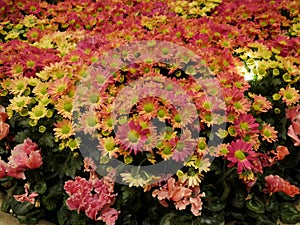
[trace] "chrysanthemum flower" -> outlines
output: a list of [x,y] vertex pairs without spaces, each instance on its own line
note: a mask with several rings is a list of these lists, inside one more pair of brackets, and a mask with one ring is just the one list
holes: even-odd
[[295,147],[296,146],[300,146],[300,137],[299,139],[300,131],[300,106],[298,106],[286,110],[286,117],[291,120],[291,124],[288,129],[288,136],[289,136],[293,139]]
[[78,131],[82,131],[86,134],[95,134],[96,130],[98,130],[101,126],[99,122],[98,123],[98,118],[95,111],[90,111],[88,112],[83,113],[83,115],[80,115],[79,122],[79,126],[76,127]]
[[110,136],[111,137],[105,138],[101,138],[100,141],[100,145],[97,146],[100,151],[102,156],[108,155],[111,159],[112,156],[117,156],[116,152],[115,151],[117,148],[116,142],[114,138]]
[[187,185],[189,187],[199,186],[200,182],[201,184],[201,179],[203,176],[203,174],[199,173],[199,171],[191,167],[187,170],[189,171],[185,173],[184,174],[181,170],[176,173],[180,182]]
[[71,86],[71,82],[69,78],[66,76],[64,76],[64,77],[60,79],[56,79],[56,80],[49,84],[48,93],[54,100],[56,100],[63,95],[65,95],[69,90]]
[[71,98],[67,96],[63,96],[55,105],[55,107],[60,115],[67,119],[71,119],[72,117],[73,102],[73,98]]
[[250,134],[257,133],[260,131],[257,129],[259,126],[258,122],[257,124],[255,118],[250,114],[244,114],[242,115],[241,115],[237,118],[236,118],[234,122],[234,126],[236,129],[238,134],[243,137],[246,134]]
[[16,78],[12,80],[11,81],[11,85],[10,83],[9,89],[10,93],[14,94],[15,95],[19,95],[23,93],[26,89],[28,84],[28,78],[24,77],[20,77]]
[[139,115],[141,115],[143,119],[149,120],[156,116],[158,108],[158,102],[157,98],[153,97],[146,97],[148,98],[143,98],[138,104],[137,108]]
[[130,121],[128,125],[120,125],[116,134],[119,143],[131,152],[132,150],[136,156],[138,152],[143,150],[143,146],[146,141],[148,137],[149,131],[149,129],[143,129],[141,125],[133,121]]
[[130,187],[144,187],[152,182],[153,182],[158,179],[154,176],[150,176],[145,172],[138,173],[132,172],[124,172],[119,175],[122,177],[122,181],[126,183]]
[[39,98],[41,98],[45,96],[48,96],[48,92],[47,91],[48,87],[48,83],[46,82],[44,82],[38,81],[37,85],[33,88],[32,92]]
[[259,95],[261,94],[257,95],[253,94],[251,96],[254,100],[252,104],[252,108],[258,113],[263,112],[267,112],[270,108],[271,110],[272,106],[271,102],[266,99],[266,97]]
[[197,141],[193,139],[192,138],[191,132],[187,129],[183,129],[182,134],[181,132],[180,141],[177,136],[173,139],[171,139],[170,143],[175,146],[175,150],[174,148],[172,159],[173,159],[178,162],[180,161],[182,162],[186,160],[187,158],[193,154],[195,149],[196,149],[197,143]]
[[283,102],[285,102],[287,106],[290,106],[297,103],[300,99],[300,97],[299,90],[296,89],[288,85],[285,89],[283,88],[280,89],[279,93],[282,97]]
[[12,110],[17,112],[21,112],[22,109],[26,107],[30,103],[32,98],[28,96],[15,96],[14,98],[9,100],[12,103],[7,107],[7,111]]
[[230,146],[228,146],[228,151],[229,151],[226,157],[229,162],[228,167],[232,167],[236,165],[237,165],[237,170],[239,174],[245,171],[249,170],[253,170],[254,166],[253,163],[254,161],[258,161],[258,159],[255,152],[251,150],[252,146],[252,145],[245,142],[241,140],[238,140],[234,142],[231,142]]
[[15,77],[19,76],[23,74],[24,69],[22,65],[23,64],[18,63],[14,63],[11,67],[11,71],[10,71],[13,77]]
[[54,124],[55,128],[53,129],[55,133],[54,134],[56,138],[62,139],[66,139],[70,137],[75,134],[74,133],[73,126],[71,121],[67,119],[63,119],[63,120],[59,122]]
[[37,105],[31,109],[32,110],[28,112],[30,119],[37,121],[42,118],[44,118],[47,114],[47,110],[44,105],[40,104]]
[[277,133],[278,133],[270,124],[264,123],[262,128],[261,130],[262,140],[266,141],[270,143],[271,143],[277,140]]

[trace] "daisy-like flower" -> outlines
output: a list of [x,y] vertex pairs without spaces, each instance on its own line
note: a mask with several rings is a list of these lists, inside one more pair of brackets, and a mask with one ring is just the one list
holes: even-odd
[[54,134],[56,138],[62,139],[66,139],[70,137],[75,134],[74,133],[73,126],[71,121],[67,119],[63,119],[63,120],[59,122],[54,124],[55,128],[53,129],[55,133]]
[[266,99],[266,97],[260,95],[252,94],[251,96],[254,100],[252,104],[252,108],[258,113],[263,112],[267,112],[270,108],[271,110],[272,106],[271,102]]
[[63,78],[59,79],[57,79],[49,84],[48,93],[54,100],[56,100],[63,95],[65,95],[69,90],[71,86],[71,82],[69,78],[70,77],[64,76]]
[[170,142],[171,144],[176,146],[174,152],[173,150],[173,154],[172,159],[173,159],[178,162],[180,161],[182,162],[184,161],[190,156],[194,153],[194,149],[196,149],[197,142],[193,139],[192,138],[191,132],[187,129],[183,129],[180,139],[176,136],[177,137],[173,139],[172,138]]
[[286,117],[291,120],[291,124],[288,129],[288,136],[289,136],[293,139],[295,147],[296,146],[300,146],[300,137],[299,139],[300,131],[300,106],[298,106],[286,110]]
[[158,179],[157,177],[153,176],[149,176],[145,171],[141,172],[136,172],[133,171],[129,172],[124,172],[119,175],[122,177],[123,182],[127,183],[129,187],[145,187],[151,183],[149,182],[153,182]]
[[177,171],[176,175],[177,175],[180,182],[187,185],[189,187],[199,186],[200,182],[201,184],[201,179],[203,176],[199,171],[191,167],[190,166],[187,173],[183,173],[181,170]]
[[97,113],[92,110],[84,113],[82,114],[84,115],[80,115],[79,122],[79,126],[75,127],[78,129],[75,131],[82,131],[86,134],[91,134],[91,135],[95,134],[96,130],[97,130],[101,127],[98,121],[98,118],[96,114]]
[[255,118],[250,114],[244,114],[242,115],[241,115],[237,118],[236,118],[234,122],[234,126],[236,129],[238,134],[242,137],[243,137],[247,134],[259,133],[258,132],[260,131],[257,129],[259,126],[258,122],[257,124]]
[[241,140],[237,140],[237,141],[231,143],[228,147],[228,151],[229,151],[226,157],[229,162],[228,167],[232,167],[237,165],[237,170],[239,174],[243,172],[243,171],[252,170],[254,169],[253,161],[258,161],[258,159],[255,152],[250,149],[252,149],[252,145],[245,142]]
[[118,142],[125,148],[131,152],[132,151],[133,151],[135,155],[139,152],[143,150],[143,146],[148,138],[149,130],[148,128],[144,129],[143,128],[139,123],[132,121],[131,120],[128,124],[120,125],[116,134]]
[[108,155],[109,157],[110,158],[117,155],[115,151],[116,149],[117,151],[117,146],[114,138],[110,136],[111,137],[105,138],[101,138],[100,141],[100,145],[97,146],[100,151],[102,156]]
[[271,143],[277,140],[277,134],[278,132],[269,124],[268,123],[264,123],[262,128],[261,130],[262,140],[266,141],[270,143]]
[[48,87],[48,83],[46,82],[44,82],[38,81],[36,86],[34,87],[32,91],[38,98],[42,98],[43,97],[48,96],[48,92],[47,91]]
[[7,107],[7,111],[12,110],[17,112],[21,112],[23,108],[27,107],[27,106],[31,101],[32,98],[28,96],[14,96],[14,98],[12,99],[10,99],[11,104]]
[[63,117],[67,119],[71,119],[72,117],[72,110],[74,106],[73,103],[73,98],[67,96],[63,96],[55,105],[55,107],[58,112],[58,114],[62,115]]
[[165,106],[160,106],[157,111],[157,117],[160,121],[165,122],[166,120],[171,118],[169,112],[168,108],[164,107]]
[[31,112],[30,110],[28,114],[30,118],[31,119],[37,121],[42,118],[44,118],[47,114],[47,110],[44,105],[40,104],[37,105],[31,109]]
[[17,78],[16,78],[12,80],[10,85],[9,88],[9,92],[15,95],[19,95],[23,93],[26,89],[28,84],[28,78],[24,77],[19,77]]
[[285,89],[283,88],[280,89],[279,93],[282,97],[283,102],[285,102],[287,106],[290,106],[297,103],[300,99],[300,97],[299,90],[295,89],[296,88],[291,87],[288,85]]
[[153,97],[146,97],[148,98],[144,98],[139,102],[138,103],[137,109],[140,116],[145,119],[148,120],[149,120],[156,116],[157,112],[159,106],[157,98]]
[[24,69],[22,65],[23,64],[18,63],[14,63],[11,67],[11,71],[10,71],[13,76],[13,77],[17,77],[23,74]]

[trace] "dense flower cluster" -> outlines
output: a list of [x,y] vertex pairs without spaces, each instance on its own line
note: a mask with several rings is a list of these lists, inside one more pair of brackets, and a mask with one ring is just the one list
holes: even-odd
[[[298,1],[262,0],[193,0],[179,1],[175,0],[155,1],[141,0],[21,1],[0,0],[0,190],[6,191],[7,199],[2,209],[8,212],[12,210],[22,223],[36,222],[43,216],[61,225],[94,224],[102,223],[110,224],[220,224],[225,221],[238,220],[243,224],[276,224],[278,219],[296,224],[300,219],[292,208],[299,195],[300,180],[299,176],[300,116],[300,6]],[[164,162],[181,163],[171,175],[164,171],[150,172],[142,169]],[[113,175],[106,172],[113,164],[116,168]],[[281,211],[287,204],[290,211]],[[122,162],[121,166],[115,166],[115,161]],[[86,172],[90,172],[90,178],[86,179]],[[178,218],[173,219],[174,211]]]

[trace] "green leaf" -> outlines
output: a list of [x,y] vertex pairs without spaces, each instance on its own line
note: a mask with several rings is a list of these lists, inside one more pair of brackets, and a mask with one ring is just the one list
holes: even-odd
[[282,222],[290,224],[295,224],[299,222],[300,222],[300,211],[298,211],[296,207],[292,204],[288,203],[282,203],[280,209],[280,217]]
[[159,225],[172,225],[171,221],[172,221],[173,218],[177,216],[177,214],[170,212],[172,213],[169,213],[162,217],[160,221]]
[[256,213],[261,214],[259,213],[264,213],[265,211],[264,203],[257,197],[255,196],[250,199],[251,200],[246,201],[246,207],[250,210]]
[[40,145],[46,146],[51,148],[54,147],[54,137],[52,133],[44,133],[42,137],[39,141]]

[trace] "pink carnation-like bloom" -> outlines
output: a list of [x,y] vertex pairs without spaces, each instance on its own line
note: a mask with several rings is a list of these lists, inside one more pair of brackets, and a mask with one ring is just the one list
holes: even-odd
[[18,195],[14,195],[14,197],[17,201],[22,202],[28,202],[32,204],[35,204],[35,196],[36,198],[39,194],[35,192],[33,192],[29,194],[29,185],[27,182],[24,186],[25,192],[24,194]]
[[165,185],[161,186],[160,189],[157,189],[153,191],[152,196],[155,197],[157,196],[158,199],[163,206],[168,207],[168,201],[174,202],[175,207],[179,210],[183,210],[189,205],[191,205],[191,212],[196,216],[197,216],[201,215],[202,203],[201,199],[204,195],[204,193],[200,193],[200,188],[196,186],[192,189],[183,186],[181,182],[176,182],[174,178],[170,178]]
[[269,175],[265,177],[266,184],[266,188],[264,190],[265,193],[270,193],[283,192],[289,196],[293,197],[298,194],[300,194],[299,188],[294,185],[290,184],[290,183],[279,176],[277,175]]
[[286,117],[291,120],[291,124],[288,129],[288,136],[289,136],[293,139],[295,147],[296,146],[300,146],[300,139],[298,135],[300,135],[300,106],[298,106],[286,110]]
[[25,175],[24,173],[25,169],[34,169],[39,168],[42,164],[42,157],[40,151],[39,149],[38,151],[38,145],[30,140],[32,139],[26,138],[23,143],[16,146],[14,148],[11,152],[11,156],[7,159],[9,160],[7,164],[7,175],[12,177],[25,179]]
[[0,156],[0,179],[4,177],[5,177],[6,173],[6,169],[7,165],[6,164],[1,158]]
[[119,213],[118,211],[110,207],[114,203],[116,194],[113,194],[111,187],[105,180],[93,178],[92,180],[87,180],[81,177],[76,177],[74,181],[72,180],[66,182],[64,186],[66,193],[70,196],[67,200],[66,203],[70,210],[77,210],[78,214],[83,210],[87,216],[95,221],[102,220],[109,225],[114,225]]

